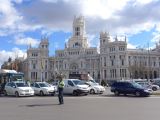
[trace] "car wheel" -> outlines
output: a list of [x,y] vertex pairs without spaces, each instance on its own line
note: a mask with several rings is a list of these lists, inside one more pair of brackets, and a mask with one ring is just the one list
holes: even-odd
[[77,91],[73,91],[73,95],[75,96],[79,96],[78,95]]
[[7,96],[8,95],[6,90],[3,91],[4,96]]
[[153,92],[154,91],[157,91],[157,88],[156,87],[152,87]]
[[135,94],[135,96],[139,97],[141,95],[140,92],[137,91]]
[[40,91],[40,96],[44,96],[44,95],[43,91]]
[[95,94],[95,90],[93,89],[91,89],[90,92],[90,94]]
[[119,92],[117,91],[116,91],[113,93],[117,96],[119,96]]
[[19,97],[19,94],[16,90],[15,95],[15,97]]

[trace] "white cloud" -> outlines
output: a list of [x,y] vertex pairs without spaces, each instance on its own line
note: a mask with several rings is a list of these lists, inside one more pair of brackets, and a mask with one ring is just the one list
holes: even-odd
[[[97,35],[89,34],[87,34],[87,38],[89,46],[92,47],[92,46],[96,47],[98,45],[99,39],[98,37],[97,39]],[[95,43],[95,41],[96,41],[96,42]]]
[[[17,33],[16,34],[22,33],[28,31],[39,29],[43,35],[50,35],[54,31],[58,31],[71,32],[72,28],[73,15],[84,15],[86,19],[86,29],[88,36],[89,44],[95,46],[99,43],[99,32],[103,30],[108,30],[111,34],[116,35],[114,34],[122,35],[126,34],[131,36],[144,31],[149,31],[155,27],[156,31],[160,31],[160,23],[159,25],[160,17],[160,11],[159,13],[160,5],[160,0],[45,0],[29,1],[30,3],[26,5],[21,3],[25,0],[0,0],[1,4],[0,5],[0,36]],[[26,45],[31,43],[34,47],[38,44],[38,40],[31,38],[27,36],[20,36],[15,38],[15,43],[18,45]],[[54,47],[59,48],[58,42],[53,44],[56,46]],[[157,36],[158,34],[153,38],[153,42]],[[18,3],[19,7],[15,7]]]
[[0,9],[0,16],[4,19],[0,19],[0,23],[1,27],[0,31],[0,35],[5,35],[9,33],[20,32],[42,28],[42,34],[48,33],[49,30],[49,34],[54,31],[61,31],[59,30],[67,31],[71,31],[73,16],[81,14],[85,16],[88,21],[89,25],[87,25],[87,31],[90,32],[98,33],[104,29],[108,29],[110,32],[131,34],[135,34],[142,31],[152,29],[155,24],[156,19],[160,20],[159,16],[160,14],[158,11],[160,2],[157,0],[76,0],[78,1],[72,0],[48,0],[30,1],[30,4],[25,7],[16,8],[13,3],[17,3],[19,4],[23,3],[23,0],[1,0]]
[[108,18],[112,17],[112,16],[114,12],[122,9],[126,4],[129,0],[82,0],[83,13],[85,16],[100,17],[104,19],[108,19]]
[[136,49],[137,46],[129,43],[127,45],[128,50],[129,49]]
[[157,0],[135,0],[138,5],[139,3],[142,4],[147,4],[154,1],[159,1]]
[[20,4],[24,1],[22,0],[0,0],[0,27],[1,25],[0,30],[0,36],[6,36],[10,34],[13,34],[26,31],[33,30],[40,28],[42,27],[39,25],[34,25],[34,26],[26,23],[26,22],[23,15],[20,12],[15,6],[15,4]]
[[41,42],[39,40],[31,38],[32,37],[26,37],[22,34],[20,34],[16,36],[15,37],[14,39],[16,40],[14,41],[16,45],[25,45],[27,46],[32,45],[30,46],[35,47]]
[[21,21],[23,17],[17,12],[12,3],[8,0],[1,0],[0,3],[1,1],[0,8],[0,19],[1,17],[0,22],[0,27],[1,25],[0,31],[1,35],[5,35],[12,31],[13,32],[12,30],[16,28],[18,24],[17,22]]
[[22,15],[21,17],[16,10],[13,6],[13,5],[10,1],[6,0],[1,0],[0,8],[1,16],[3,19],[0,19],[0,20],[1,27],[11,26],[17,21],[22,19]]
[[12,59],[13,60],[18,57],[22,57],[26,58],[27,55],[26,52],[27,51],[21,50],[18,48],[13,48],[12,51],[6,51],[4,50],[0,51],[0,57],[1,55],[0,60],[0,66],[6,61],[8,61],[8,58],[11,57]]
[[[160,19],[158,16],[160,16],[160,12],[157,11],[160,9],[159,5],[160,3],[158,0],[76,0],[78,1],[72,0],[41,0],[39,1],[35,1],[30,3],[27,7],[23,7],[23,9],[17,9],[22,12],[21,13],[25,22],[27,23],[26,27],[22,27],[21,29],[26,28],[26,30],[30,28],[31,29],[43,28],[42,30],[42,34],[49,34],[53,32],[54,31],[63,31],[68,32],[72,30],[72,26],[73,16],[76,15],[84,15],[86,19],[86,23],[87,33],[90,34],[96,34],[105,29],[112,33],[113,34],[128,34],[133,35],[143,31],[147,31],[151,30],[154,26]],[[29,27],[32,26],[34,27]]]
[[158,32],[154,32],[153,35],[153,40],[152,38],[151,42],[156,43],[160,43],[160,31]]

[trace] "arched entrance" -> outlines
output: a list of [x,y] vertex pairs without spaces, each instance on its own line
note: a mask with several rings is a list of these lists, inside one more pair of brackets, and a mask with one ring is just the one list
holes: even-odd
[[71,64],[70,65],[70,74],[79,74],[78,65],[79,64],[73,63]]

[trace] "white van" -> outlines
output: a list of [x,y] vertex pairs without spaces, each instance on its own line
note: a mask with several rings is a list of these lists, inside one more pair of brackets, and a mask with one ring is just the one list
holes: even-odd
[[63,89],[64,94],[74,94],[72,95],[77,96],[83,94],[87,95],[89,92],[89,86],[85,84],[85,83],[80,80],[76,79],[65,79],[64,81],[65,85],[64,90]]

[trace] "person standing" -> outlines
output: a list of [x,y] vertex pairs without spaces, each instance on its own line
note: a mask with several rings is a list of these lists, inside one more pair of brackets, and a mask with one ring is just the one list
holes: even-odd
[[60,106],[62,104],[64,104],[63,97],[63,89],[65,85],[63,79],[64,78],[60,78],[60,80],[58,86],[58,94],[59,102]]

